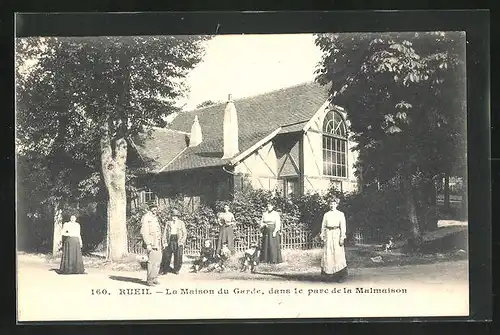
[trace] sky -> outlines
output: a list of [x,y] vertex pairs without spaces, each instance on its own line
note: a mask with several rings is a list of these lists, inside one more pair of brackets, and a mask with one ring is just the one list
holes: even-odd
[[207,42],[205,55],[202,62],[190,73],[186,82],[190,88],[190,92],[185,100],[180,103],[185,105],[184,110],[192,110],[200,103],[207,100],[218,101],[226,101],[229,93],[236,99],[250,96],[314,80],[314,71],[321,58],[321,50],[314,45],[314,38],[312,34],[289,34],[287,35],[220,35]]
[[[206,42],[205,54],[201,63],[191,71],[185,82],[190,90],[186,98],[177,100],[177,106],[183,106],[183,110],[193,110],[200,103],[208,100],[217,101],[226,101],[229,93],[236,99],[247,97],[314,80],[314,71],[321,58],[321,51],[314,43],[314,36],[310,34],[273,34],[241,35],[219,35]],[[37,62],[35,58],[25,64],[26,71]],[[176,116],[172,115],[169,119]]]

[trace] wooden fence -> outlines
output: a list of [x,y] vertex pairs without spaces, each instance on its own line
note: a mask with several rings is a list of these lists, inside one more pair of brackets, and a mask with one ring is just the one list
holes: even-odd
[[[321,247],[321,243],[313,234],[310,230],[303,229],[285,230],[281,233],[281,249],[299,249],[306,250]],[[210,240],[215,247],[217,240],[217,232],[207,227],[199,227],[188,231],[188,236],[184,250],[184,254],[189,255],[198,255],[205,240]],[[260,232],[259,228],[250,227],[246,228],[235,228],[235,251],[245,251],[254,242],[259,243],[260,239]],[[129,252],[136,254],[144,254],[145,252],[142,246],[142,240],[138,237],[129,239]]]

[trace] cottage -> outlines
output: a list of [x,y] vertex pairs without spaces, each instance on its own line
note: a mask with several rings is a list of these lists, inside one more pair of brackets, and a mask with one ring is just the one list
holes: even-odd
[[143,135],[133,139],[131,154],[147,168],[140,181],[144,188],[140,193],[139,202],[166,202],[180,196],[194,208],[200,203],[210,204],[216,200],[229,199],[236,190],[248,187],[277,191],[287,196],[303,194],[309,192],[325,192],[332,182],[340,191],[356,191],[358,183],[354,166],[358,152],[351,150],[355,144],[348,137],[349,129],[344,109],[328,102],[328,89],[316,83],[306,83],[247,98],[233,100],[230,94],[227,103],[213,105],[178,115],[167,128],[154,128],[149,136]]

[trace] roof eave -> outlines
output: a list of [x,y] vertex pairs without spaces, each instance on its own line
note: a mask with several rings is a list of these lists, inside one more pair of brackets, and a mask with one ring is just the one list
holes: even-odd
[[310,129],[313,124],[318,118],[323,113],[327,107],[331,107],[331,109],[336,110],[340,112],[345,112],[345,109],[339,106],[332,103],[331,103],[330,99],[327,99],[325,103],[319,108],[313,116],[307,123],[304,127],[302,131],[306,132]]
[[228,161],[228,165],[233,166],[235,165],[247,157],[253,152],[269,141],[273,138],[281,131],[282,127],[278,127],[278,128],[257,142],[249,148],[241,153],[237,155]]

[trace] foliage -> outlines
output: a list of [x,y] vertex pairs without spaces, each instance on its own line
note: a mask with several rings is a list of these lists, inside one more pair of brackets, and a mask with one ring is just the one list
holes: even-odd
[[302,222],[307,223],[312,230],[314,235],[318,234],[320,231],[323,217],[324,213],[329,210],[328,203],[328,197],[323,196],[317,193],[307,194],[297,198],[295,198],[296,203],[299,209],[300,216],[299,219]]
[[[385,242],[389,236],[403,238],[409,236],[408,223],[406,222],[404,202],[398,189],[394,187],[387,187],[380,190],[376,188],[365,188],[361,193],[342,193],[332,186],[325,194],[312,193],[290,199],[285,198],[280,195],[259,189],[249,189],[236,193],[234,199],[230,201],[219,201],[213,207],[201,206],[193,211],[179,199],[170,206],[158,206],[158,216],[162,225],[170,219],[172,208],[179,210],[188,230],[188,240],[209,238],[216,241],[219,230],[216,219],[217,213],[222,211],[225,204],[230,205],[230,210],[235,216],[237,223],[235,229],[235,239],[247,245],[249,236],[247,232],[249,227],[257,228],[259,221],[268,202],[274,203],[276,210],[280,212],[282,223],[283,234],[298,230],[311,230],[313,237],[319,233],[323,216],[329,209],[327,202],[336,196],[340,201],[339,208],[346,216],[348,236],[352,236],[357,231],[361,231],[366,241],[380,243]],[[140,220],[148,208],[144,205],[136,209],[128,219],[129,235],[133,238],[139,238]],[[200,235],[199,231],[206,232],[208,227],[208,235]]]
[[[188,230],[191,231],[195,228],[200,227],[204,228],[206,227],[210,228],[211,227],[216,228],[216,214],[210,207],[202,205],[193,211],[180,203],[173,206],[158,205],[157,216],[162,226],[163,227],[167,221],[171,220],[172,211],[174,208],[178,210],[182,219],[185,223]],[[148,209],[148,205],[143,204],[133,209],[127,220],[127,224],[129,235],[133,238],[139,238],[140,236],[141,219]]]
[[386,188],[379,190],[375,188],[367,188],[362,192],[348,195],[344,201],[340,204],[339,209],[345,213],[349,228],[349,232],[353,233],[359,230],[367,241],[384,242],[391,236],[396,239],[400,235],[400,237],[407,237],[408,229],[409,225],[406,221],[405,206],[404,202],[398,189],[392,188]]
[[435,179],[445,174],[465,175],[465,128],[466,124],[465,93],[465,34],[457,32],[426,32],[422,33],[389,33],[317,34],[316,42],[323,52],[323,59],[317,71],[317,81],[331,85],[330,93],[333,101],[346,107],[348,118],[351,124],[352,138],[358,143],[359,155],[358,171],[362,171],[363,180],[368,184],[376,183],[389,184],[396,180],[402,191],[402,196],[407,199],[407,215],[412,223],[422,220],[420,212],[424,212]]
[[[179,109],[175,102],[187,91],[183,80],[192,68],[200,62],[203,55],[203,43],[209,36],[131,36],[127,37],[54,37],[16,39],[16,142],[19,156],[29,161],[38,158],[46,175],[47,198],[54,205],[61,201],[71,203],[87,199],[105,199],[107,189],[110,194],[116,179],[104,185],[101,173],[102,168],[100,140],[108,138],[102,130],[107,129],[111,142],[105,146],[115,159],[117,152],[115,143],[120,143],[120,148],[124,148],[126,158],[126,147],[122,144],[136,133],[147,133],[151,126],[165,124],[165,117]],[[112,235],[118,240],[121,235]],[[121,189],[126,185],[116,185]],[[121,179],[117,184],[124,184]]]
[[199,109],[210,106],[220,103],[220,101],[217,101],[207,100],[200,103],[196,106],[196,109]]
[[45,157],[55,180],[62,185],[70,185],[69,190],[53,190],[56,194],[66,199],[76,193],[94,195],[103,185],[99,178],[100,160],[99,142],[101,123],[110,120],[111,135],[115,139],[145,131],[151,125],[163,125],[165,116],[178,110],[176,99],[184,94],[185,90],[182,79],[202,58],[202,42],[208,38],[204,36],[194,37],[144,37],[133,37],[65,38],[61,37],[16,39],[17,105],[16,139],[23,154],[30,158],[33,153],[39,153]]
[[324,58],[318,73],[318,81],[332,84],[331,92],[335,99],[347,107],[354,139],[358,142],[362,154],[368,157],[382,156],[388,159],[363,159],[365,178],[388,180],[398,173],[401,165],[410,162],[412,174],[420,170],[431,175],[450,170],[457,164],[463,165],[465,150],[464,132],[465,128],[465,34],[448,32],[444,33],[403,33],[318,35],[316,41],[324,53]]

